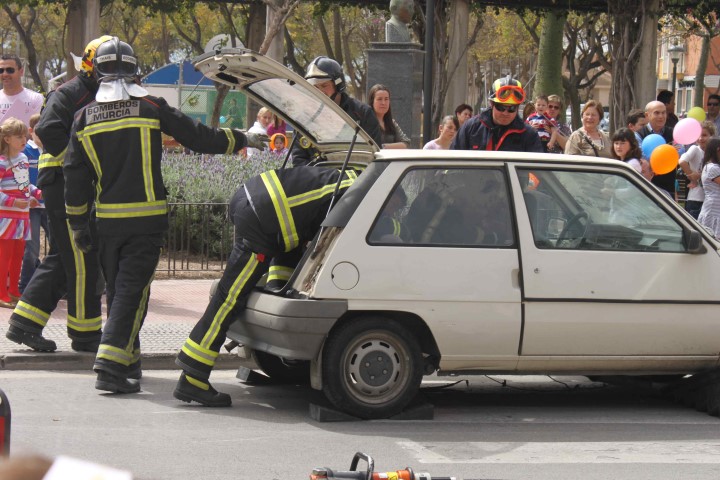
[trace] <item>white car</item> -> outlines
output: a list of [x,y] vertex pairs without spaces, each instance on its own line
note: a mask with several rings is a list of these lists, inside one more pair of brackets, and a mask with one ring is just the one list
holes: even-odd
[[[720,243],[681,208],[625,163],[588,157],[504,152],[395,150],[379,152],[371,148],[345,153],[351,165],[368,164],[363,173],[335,206],[286,287],[278,293],[257,288],[227,334],[254,352],[260,366],[272,377],[309,376],[312,387],[323,391],[336,408],[363,418],[383,418],[400,412],[417,394],[424,375],[539,374],[677,376],[701,373],[712,379],[720,360]],[[272,70],[277,82],[297,88],[302,79],[283,67],[248,51],[226,51],[197,59],[196,66],[208,76],[244,90],[266,105],[276,94],[261,98],[244,72],[243,64]],[[720,385],[716,380],[696,385],[693,395],[703,401],[711,414],[720,414]],[[295,105],[290,98],[274,102],[272,108],[292,124]],[[329,101],[316,111],[337,107]]]

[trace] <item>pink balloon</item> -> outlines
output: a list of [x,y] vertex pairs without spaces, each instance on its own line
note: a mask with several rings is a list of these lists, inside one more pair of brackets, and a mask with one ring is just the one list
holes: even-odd
[[676,143],[685,145],[695,143],[700,136],[702,131],[702,127],[699,121],[693,118],[686,118],[679,121],[675,126],[673,130],[673,138]]

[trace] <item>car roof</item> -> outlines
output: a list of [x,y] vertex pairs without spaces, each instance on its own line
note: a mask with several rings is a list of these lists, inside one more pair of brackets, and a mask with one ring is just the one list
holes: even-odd
[[459,150],[431,150],[409,149],[384,149],[375,154],[375,161],[416,161],[435,160],[460,161],[475,160],[479,162],[522,162],[545,163],[557,165],[568,164],[584,164],[596,166],[608,166],[634,169],[626,163],[619,160],[577,155],[554,154],[529,152],[485,151]]

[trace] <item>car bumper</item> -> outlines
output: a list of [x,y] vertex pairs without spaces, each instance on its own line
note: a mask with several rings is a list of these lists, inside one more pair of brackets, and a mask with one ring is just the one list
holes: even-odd
[[227,332],[228,337],[250,348],[262,351],[284,358],[298,360],[312,360],[317,354],[327,334],[335,323],[349,308],[345,300],[314,300],[285,298],[261,292],[254,292],[249,296],[246,308],[239,313]]

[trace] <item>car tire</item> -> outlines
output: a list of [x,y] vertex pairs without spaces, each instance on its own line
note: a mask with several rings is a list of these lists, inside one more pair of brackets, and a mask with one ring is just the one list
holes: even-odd
[[367,419],[386,418],[401,412],[417,394],[423,377],[423,356],[417,340],[409,330],[394,320],[377,317],[360,317],[352,320],[331,333],[324,346],[322,362],[323,392],[330,402],[338,409],[352,415]]
[[253,350],[251,356],[260,369],[269,377],[276,382],[280,383],[305,385],[309,384],[310,376],[310,362],[299,360],[288,361],[274,355],[261,351]]

